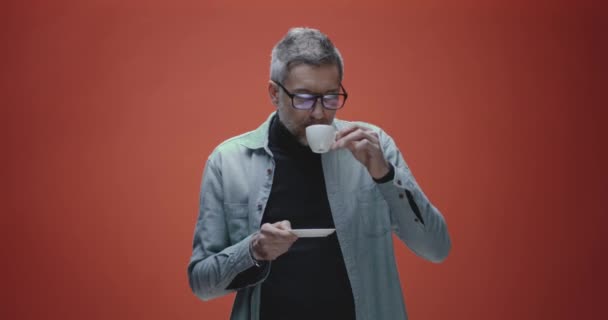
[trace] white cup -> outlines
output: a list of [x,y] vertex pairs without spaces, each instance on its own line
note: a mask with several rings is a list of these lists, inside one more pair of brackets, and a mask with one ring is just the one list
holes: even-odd
[[318,153],[325,153],[329,151],[331,146],[336,140],[336,136],[337,132],[335,128],[330,125],[318,124],[306,127],[306,135],[309,146],[313,152]]

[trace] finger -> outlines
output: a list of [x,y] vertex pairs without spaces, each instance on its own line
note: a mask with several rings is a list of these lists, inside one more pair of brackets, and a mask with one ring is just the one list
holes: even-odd
[[279,221],[281,222],[276,222],[272,224],[264,224],[262,227],[261,232],[267,236],[268,238],[272,238],[272,242],[277,242],[281,243],[286,241],[295,241],[294,238],[295,235],[288,231],[292,229],[289,221]]
[[336,132],[335,138],[334,141],[330,147],[333,150],[338,148],[338,141],[343,138],[343,137],[348,135],[358,129],[359,129],[359,125],[350,125]]
[[286,220],[279,222],[275,224],[279,230],[283,230],[286,232],[282,233],[281,231],[282,236],[286,237],[290,241],[295,241],[298,237],[290,231],[292,229],[290,221]]
[[355,124],[351,125],[349,125],[349,126],[338,131],[336,135],[336,140],[337,140],[360,128],[360,126]]
[[279,241],[284,242],[284,241],[291,242],[295,241],[297,238],[297,237],[293,232],[292,234],[291,229],[284,229],[286,230],[281,229],[277,229],[277,234],[276,232],[277,238],[275,238]]
[[377,133],[370,129],[366,128],[358,128],[357,130],[353,131],[339,139],[341,141],[348,141],[366,139],[370,140],[372,142],[377,143],[379,142],[379,138]]
[[368,127],[363,126],[356,124],[352,124],[341,130],[337,131],[336,138],[337,139],[339,139],[357,130],[362,130],[367,132],[371,132],[375,134],[377,137],[377,133],[372,129]]
[[291,230],[291,225],[290,221],[286,220],[282,220],[284,221],[277,222],[276,225],[277,228],[283,230]]
[[270,232],[274,229],[276,228],[273,224],[267,223],[265,223],[261,226],[260,231],[263,232]]
[[272,237],[276,236],[277,231],[279,231],[279,229],[274,225],[276,224],[265,223],[261,226],[260,233],[266,236],[267,237]]
[[364,140],[352,141],[349,145],[349,149],[352,151],[356,151],[368,149],[371,147],[369,146],[373,147],[375,146],[369,140],[363,139]]
[[347,147],[353,142],[364,140],[368,140],[370,142],[374,145],[379,145],[379,141],[378,137],[376,133],[370,130],[364,130],[360,129],[350,133],[342,138],[336,141],[333,146],[335,148],[340,148]]

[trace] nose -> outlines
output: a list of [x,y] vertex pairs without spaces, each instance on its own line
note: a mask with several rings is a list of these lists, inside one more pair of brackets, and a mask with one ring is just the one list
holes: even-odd
[[324,108],[322,104],[321,98],[318,98],[312,108],[311,114],[312,118],[317,119],[315,120],[320,120],[324,118]]

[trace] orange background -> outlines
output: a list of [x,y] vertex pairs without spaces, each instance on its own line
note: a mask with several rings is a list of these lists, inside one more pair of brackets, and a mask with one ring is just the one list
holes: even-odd
[[228,137],[257,127],[273,109],[266,95],[270,50],[292,25],[318,27],[332,38],[345,57],[345,85],[351,95],[339,118],[377,123],[395,138],[424,191],[447,219],[454,245],[448,261],[437,266],[416,257],[398,242],[396,250],[408,311],[412,319],[598,319],[604,314],[607,282],[606,241],[607,148],[606,139],[606,13],[600,2],[474,1],[376,1],[368,3],[349,1],[269,1],[259,5],[245,1],[6,1],[1,11],[2,175],[2,319],[227,319],[233,295],[202,303],[189,290],[186,273],[197,210],[200,180],[205,159],[216,145]]

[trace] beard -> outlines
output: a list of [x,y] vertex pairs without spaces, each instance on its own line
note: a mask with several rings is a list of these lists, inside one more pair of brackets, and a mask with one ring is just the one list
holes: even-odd
[[283,120],[280,116],[279,120],[287,129],[298,141],[301,145],[308,146],[308,144],[305,131],[307,126],[311,124],[306,123],[302,124],[302,123],[299,124],[292,121],[287,120]]
[[318,120],[309,118],[304,121],[300,123],[291,120],[282,113],[279,108],[278,116],[279,120],[298,141],[301,145],[308,146],[308,142],[306,136],[306,127],[316,124],[331,124],[332,120],[322,119]]

